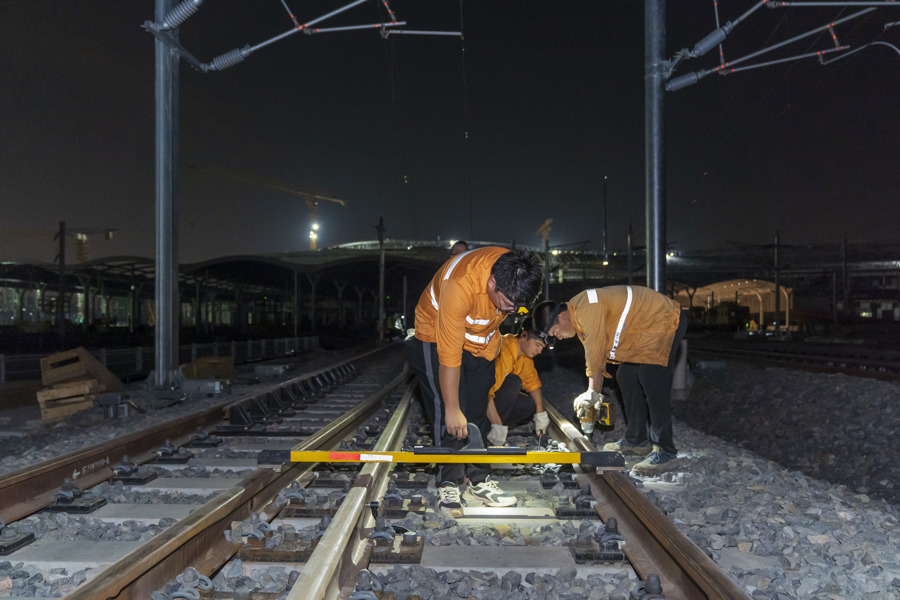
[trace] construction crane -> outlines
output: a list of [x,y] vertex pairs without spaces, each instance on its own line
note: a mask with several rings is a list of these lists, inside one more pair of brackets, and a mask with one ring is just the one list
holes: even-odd
[[317,243],[319,228],[318,215],[319,201],[325,201],[335,203],[346,207],[346,201],[321,192],[291,187],[286,184],[276,183],[269,181],[265,181],[249,175],[234,173],[219,168],[193,165],[185,165],[187,168],[210,175],[226,178],[252,185],[260,186],[277,191],[302,197],[306,203],[309,223],[309,236],[310,244],[309,249],[313,251],[317,250]]

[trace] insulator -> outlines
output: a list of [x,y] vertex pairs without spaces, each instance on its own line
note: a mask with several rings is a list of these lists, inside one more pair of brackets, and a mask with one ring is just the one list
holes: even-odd
[[243,47],[245,48],[235,49],[213,59],[210,64],[210,70],[221,71],[242,62],[250,52],[249,46]]
[[668,81],[666,84],[666,91],[674,91],[696,84],[701,77],[695,72],[691,72]]
[[166,30],[173,29],[177,27],[195,13],[198,9],[203,0],[184,0],[168,12],[163,21],[161,29]]
[[689,54],[692,57],[698,57],[704,55],[724,41],[731,28],[729,23],[722,27],[718,28],[709,34],[695,45]]

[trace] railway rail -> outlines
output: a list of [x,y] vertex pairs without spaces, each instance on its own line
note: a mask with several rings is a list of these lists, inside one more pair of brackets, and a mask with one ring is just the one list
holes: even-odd
[[[0,478],[0,517],[9,524],[60,502],[60,479],[87,465],[87,472],[77,480],[82,487],[103,489],[116,474],[118,457],[126,454],[139,470],[180,468],[157,464],[160,443],[192,457],[196,467],[233,464],[236,474],[220,483],[210,498],[66,593],[65,598],[99,600],[108,598],[337,599],[465,598],[475,585],[500,590],[524,583],[493,571],[531,569],[531,588],[579,584],[588,597],[591,585],[638,587],[645,598],[654,596],[657,579],[666,598],[749,598],[705,554],[684,537],[620,471],[578,465],[509,463],[493,466],[494,477],[525,501],[512,508],[466,507],[464,517],[454,521],[434,512],[434,491],[430,465],[375,461],[345,464],[274,462],[257,458],[300,451],[397,452],[415,445],[432,446],[415,398],[415,382],[391,350],[377,356],[362,357],[246,392],[203,411]],[[598,452],[559,412],[548,406],[553,441],[548,451]],[[190,448],[198,427],[227,442],[219,462],[202,457],[213,449]],[[287,570],[284,586],[252,587],[265,565]],[[424,574],[453,596],[400,588]],[[526,430],[512,430],[510,438],[533,450],[537,439]],[[27,546],[2,558],[22,562]],[[554,579],[549,572],[572,574],[565,582]],[[451,530],[466,541],[447,542]],[[472,581],[469,573],[483,574]]]

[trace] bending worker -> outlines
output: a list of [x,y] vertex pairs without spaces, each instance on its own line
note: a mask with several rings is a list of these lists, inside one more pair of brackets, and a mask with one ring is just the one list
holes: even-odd
[[647,456],[632,469],[638,474],[654,474],[671,468],[677,461],[677,450],[674,444],[670,403],[671,385],[676,353],[687,327],[687,319],[679,304],[666,296],[646,287],[621,285],[585,290],[566,303],[546,301],[535,307],[533,318],[537,329],[559,339],[565,339],[577,336],[584,346],[588,389],[574,400],[576,415],[580,417],[585,410],[592,405],[598,408],[602,400],[602,377],[610,377],[606,370],[606,362],[619,363],[616,378],[622,394],[626,421],[626,433],[624,439],[604,445],[604,450]]
[[535,433],[540,436],[547,432],[549,424],[549,418],[544,410],[541,383],[534,365],[533,358],[541,353],[547,345],[545,337],[533,329],[531,316],[524,321],[517,335],[507,334],[501,337],[499,354],[495,360],[495,382],[489,393],[487,417],[491,424],[491,429],[486,438],[492,445],[501,446],[505,444],[509,428],[514,428],[532,419],[535,426]]
[[[542,264],[532,252],[512,251],[498,247],[484,247],[455,256],[441,267],[421,295],[415,310],[415,334],[406,340],[408,361],[418,380],[426,415],[430,423],[435,446],[461,449],[468,434],[467,423],[478,425],[482,437],[488,432],[487,397],[495,378],[493,361],[498,353],[500,338],[496,331],[509,314],[531,305],[540,290],[542,279]],[[438,508],[443,514],[459,518],[463,514],[458,485],[464,483],[468,474],[469,484],[465,491],[465,500],[496,507],[515,506],[516,497],[504,493],[483,471],[468,470],[465,464],[452,463],[440,466],[436,480],[440,482]]]

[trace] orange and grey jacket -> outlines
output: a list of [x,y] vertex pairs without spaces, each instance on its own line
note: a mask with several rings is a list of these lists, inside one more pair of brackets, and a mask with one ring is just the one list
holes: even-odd
[[587,376],[592,378],[596,372],[610,378],[606,370],[606,362],[626,362],[667,366],[668,358],[681,315],[681,307],[679,303],[649,288],[638,286],[612,286],[586,290],[578,294],[566,304],[578,337],[584,344]]
[[487,283],[491,275],[491,270],[498,257],[510,250],[498,247],[484,247],[457,255],[443,265],[421,295],[415,311],[415,337],[425,342],[436,343],[439,363],[448,367],[460,367],[463,349],[476,356],[491,360],[497,356],[500,335],[494,335],[507,314],[498,311],[487,295]]
[[518,353],[518,337],[513,334],[507,334],[500,337],[500,350],[495,362],[495,382],[489,393],[489,397],[493,398],[505,379],[509,375],[518,375],[522,382],[521,392],[528,393],[541,387],[541,383],[534,365],[533,359]]

